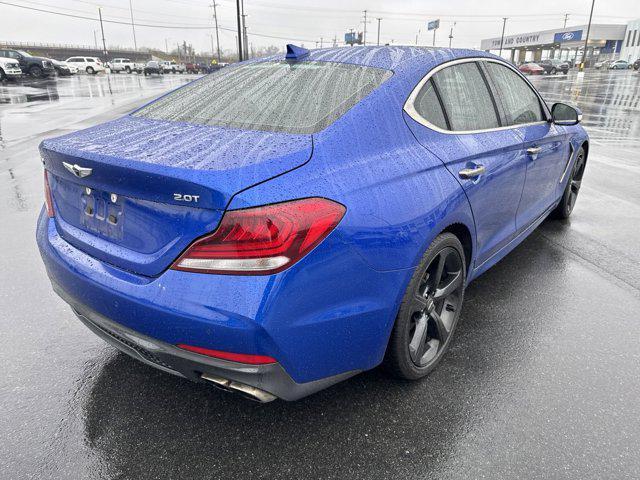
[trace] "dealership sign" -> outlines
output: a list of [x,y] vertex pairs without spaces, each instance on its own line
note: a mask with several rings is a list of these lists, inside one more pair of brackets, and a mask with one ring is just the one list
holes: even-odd
[[429,21],[427,26],[429,31],[434,30],[439,28],[440,21],[438,18],[437,20]]
[[554,34],[554,43],[559,43],[575,41],[580,41],[582,38],[582,30],[576,30],[578,31],[561,32]]

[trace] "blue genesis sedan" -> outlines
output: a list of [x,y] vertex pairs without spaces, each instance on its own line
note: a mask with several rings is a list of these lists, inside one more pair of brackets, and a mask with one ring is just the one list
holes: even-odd
[[579,110],[559,102],[550,107],[517,68],[490,53],[470,50],[387,46],[306,50],[289,44],[286,54],[239,63],[216,71],[171,92],[118,119],[41,143],[46,201],[38,221],[37,240],[52,286],[90,330],[122,351],[155,368],[265,402],[275,399],[296,400],[382,363],[394,376],[414,380],[424,377],[437,366],[450,345],[462,309],[465,287],[522,242],[548,216],[566,219],[574,208],[590,148]]

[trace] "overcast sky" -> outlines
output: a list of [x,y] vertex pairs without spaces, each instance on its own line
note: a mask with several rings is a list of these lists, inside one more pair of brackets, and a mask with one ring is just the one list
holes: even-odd
[[[482,1],[460,0],[421,1],[413,0],[325,0],[321,2],[309,0],[245,0],[249,40],[255,47],[273,45],[281,47],[290,42],[312,47],[323,38],[325,47],[336,36],[340,42],[349,29],[362,30],[363,10],[367,9],[370,22],[367,26],[367,43],[376,43],[377,18],[381,17],[381,43],[415,44],[416,35],[420,29],[420,45],[430,45],[433,39],[431,33],[426,33],[426,21],[441,18],[441,26],[436,38],[436,45],[447,45],[450,28],[455,21],[453,46],[478,48],[481,39],[501,35],[502,17],[509,17],[505,34],[510,34],[562,27],[565,13],[569,13],[568,26],[584,24],[588,19],[591,0],[488,0]],[[165,49],[165,39],[170,47],[185,40],[198,51],[211,51],[211,30],[179,28],[183,26],[200,27],[213,26],[211,0],[132,0],[135,22],[168,26],[172,28],[136,26],[137,45]],[[0,0],[0,41],[4,40],[93,45],[95,29],[99,33],[98,21],[61,16],[10,6]],[[129,23],[129,0],[6,0],[8,3],[80,16],[97,18],[97,5],[102,5],[103,19]],[[622,23],[640,16],[640,0],[595,0],[594,23]],[[217,0],[221,48],[229,50],[235,47],[235,0]],[[130,25],[104,23],[107,46],[134,46]],[[284,38],[270,38],[258,35],[268,35]]]

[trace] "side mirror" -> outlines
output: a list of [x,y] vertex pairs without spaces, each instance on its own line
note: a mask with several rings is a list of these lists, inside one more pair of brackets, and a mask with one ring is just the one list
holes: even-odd
[[582,112],[578,108],[562,103],[555,103],[552,107],[551,111],[552,115],[552,121],[557,125],[566,126],[570,126],[575,125],[581,122],[582,118]]

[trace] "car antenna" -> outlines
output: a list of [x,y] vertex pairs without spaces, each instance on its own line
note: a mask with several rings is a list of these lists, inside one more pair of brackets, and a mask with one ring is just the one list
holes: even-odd
[[287,50],[285,59],[290,60],[298,60],[305,57],[309,55],[310,51],[307,49],[291,44],[286,44],[286,50]]

